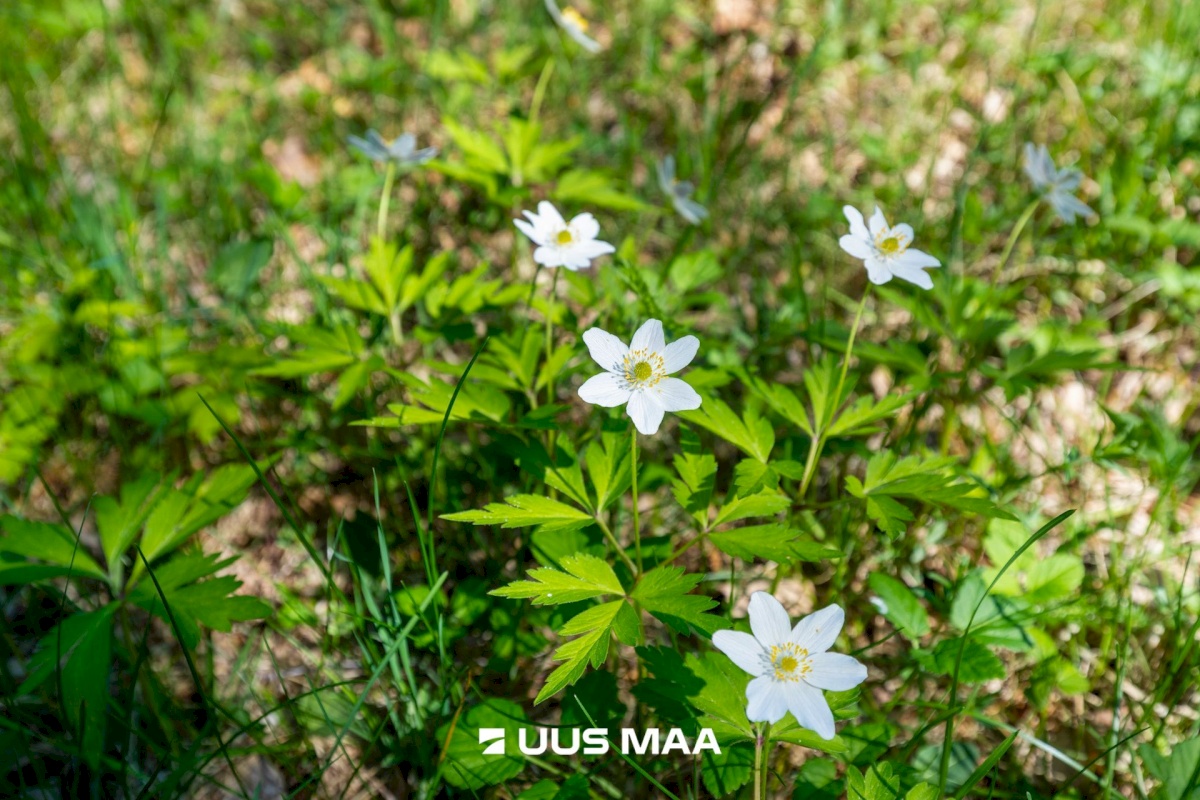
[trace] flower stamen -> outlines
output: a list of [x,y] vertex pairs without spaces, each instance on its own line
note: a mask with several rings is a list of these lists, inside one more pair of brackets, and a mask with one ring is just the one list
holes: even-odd
[[569,229],[564,228],[556,235],[555,239],[558,245],[567,245],[572,243],[573,237]]
[[573,7],[566,7],[561,13],[563,18],[582,32],[586,33],[589,27],[588,21]]

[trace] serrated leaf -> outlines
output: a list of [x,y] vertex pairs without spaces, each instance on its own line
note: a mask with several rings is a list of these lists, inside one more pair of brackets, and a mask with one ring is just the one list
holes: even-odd
[[709,541],[724,553],[748,560],[760,559],[784,563],[795,561],[819,561],[823,559],[841,557],[841,551],[814,541],[800,530],[782,523],[770,523],[761,525],[748,526],[709,534]]
[[697,522],[702,527],[706,527],[709,507],[714,490],[717,467],[715,458],[710,454],[685,453],[676,456],[673,463],[679,476],[678,480],[673,481],[673,494],[679,503]]
[[712,525],[716,526],[726,523],[754,517],[766,517],[776,515],[791,506],[791,500],[776,491],[767,490],[757,494],[742,498],[736,497],[726,503],[719,511]]
[[764,463],[768,461],[775,442],[775,434],[770,422],[751,409],[746,410],[744,417],[738,417],[727,404],[717,398],[705,397],[699,409],[679,413],[685,420],[701,426],[736,446],[748,455]]
[[624,595],[624,590],[611,566],[604,560],[588,554],[576,554],[562,559],[561,565],[565,572],[549,568],[537,568],[529,571],[530,580],[513,582],[506,586],[492,591],[492,595],[511,598],[532,598],[534,605],[552,605],[575,602],[607,594]]
[[914,516],[910,510],[896,498],[902,498],[940,507],[947,507],[985,516],[1012,519],[1012,515],[996,506],[991,500],[979,493],[979,486],[966,482],[959,482],[946,472],[956,461],[951,457],[936,457],[924,459],[914,456],[899,458],[893,453],[885,450],[871,457],[863,480],[847,475],[846,488],[850,494],[865,501],[868,515],[885,531],[894,535],[902,534]]
[[[174,557],[153,571],[159,587],[151,580],[142,580],[128,595],[129,601],[158,616],[170,625],[173,620],[178,627],[182,645],[194,650],[200,642],[200,625],[219,631],[230,632],[234,623],[264,618],[271,614],[271,607],[257,597],[233,594],[242,586],[242,582],[232,575],[214,575],[234,562],[236,558],[222,560],[215,554],[190,553]],[[159,594],[159,588],[170,607],[169,615]]]
[[491,503],[481,510],[454,513],[440,516],[444,520],[469,522],[476,525],[492,525],[504,528],[513,528],[540,525],[549,530],[569,530],[584,527],[595,522],[592,516],[573,506],[549,498],[533,495],[515,495],[500,503]]
[[613,625],[622,608],[627,605],[623,598],[587,609],[566,623],[559,631],[560,635],[577,637],[559,647],[553,655],[554,661],[564,661],[551,674],[533,702],[537,705],[580,678],[589,663],[598,668],[607,656]]
[[[64,568],[60,571],[54,571],[53,575],[66,574],[68,565],[72,574],[105,580],[108,576],[81,545],[77,546],[75,537],[66,527],[49,523],[29,521],[10,515],[2,515],[0,521],[0,553],[28,558]],[[5,569],[14,570],[18,565],[0,562]],[[41,570],[48,577],[52,574],[48,571]],[[4,578],[0,572],[0,582]]]
[[725,623],[722,619],[706,612],[718,605],[716,601],[708,597],[690,593],[703,578],[697,574],[685,574],[682,567],[663,566],[645,573],[631,595],[646,610],[680,634],[686,634],[695,631],[709,636]]

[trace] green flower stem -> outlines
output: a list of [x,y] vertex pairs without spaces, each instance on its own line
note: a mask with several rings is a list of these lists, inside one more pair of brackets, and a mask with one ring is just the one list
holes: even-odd
[[[811,442],[797,499],[803,500],[814,476],[819,458],[827,438],[828,427],[823,420],[815,420],[817,427]],[[840,410],[842,394],[855,342],[871,287],[869,283],[864,291],[853,322],[838,381],[832,399],[836,410]]]
[[637,565],[637,575],[641,574],[643,566],[641,546],[638,492],[637,445],[637,431],[636,427],[631,426],[631,447],[632,497],[633,524]]
[[378,212],[376,234],[381,243],[383,242],[386,234],[386,226],[391,194],[394,182],[396,169],[394,162],[389,162],[386,170],[385,179]]
[[1028,205],[1017,222],[1006,243],[1001,255],[1000,259],[992,273],[992,283],[997,282],[1002,272],[1007,265],[1017,241],[1042,199],[1037,198]]
[[[552,335],[553,323],[553,308],[556,297],[559,275],[562,268],[554,269],[551,288],[546,311],[546,332],[545,353],[547,364],[549,364],[553,351],[553,339]],[[547,378],[547,404],[553,404],[555,399],[555,383],[553,374],[549,374]],[[553,441],[553,434],[557,431],[552,431],[552,443]]]
[[766,787],[769,771],[765,769],[765,763],[769,750],[769,743],[770,723],[765,723],[759,730],[755,740],[754,787],[754,800],[762,800],[767,796]]
[[640,573],[631,559],[630,559],[609,527],[598,512],[596,517],[596,521],[602,532],[624,562],[634,576],[637,577]]

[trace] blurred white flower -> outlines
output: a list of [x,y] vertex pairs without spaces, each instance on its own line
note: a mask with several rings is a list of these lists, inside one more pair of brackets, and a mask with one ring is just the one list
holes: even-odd
[[731,630],[717,631],[712,638],[713,644],[739,667],[756,677],[746,686],[748,720],[775,723],[790,711],[800,726],[814,731],[825,740],[835,736],[834,718],[821,690],[841,691],[851,689],[864,681],[868,675],[865,666],[851,656],[827,652],[835,641],[844,623],[843,608],[831,605],[803,618],[792,628],[787,612],[775,598],[764,592],[755,592],[749,602],[749,619],[753,635]]
[[550,268],[564,266],[573,271],[589,267],[592,260],[602,255],[613,253],[615,249],[611,244],[598,240],[599,224],[591,213],[578,214],[568,223],[554,206],[549,201],[541,201],[538,206],[538,212],[522,211],[529,220],[514,219],[516,227],[538,246],[533,253],[534,261]]
[[602,48],[599,42],[587,35],[588,22],[574,7],[568,7],[564,10],[560,10],[555,0],[545,0],[546,7],[557,25],[582,47],[590,53],[598,53]]
[[694,389],[682,380],[667,376],[686,367],[696,355],[699,345],[698,338],[689,335],[666,345],[662,323],[653,319],[643,324],[635,333],[628,347],[614,335],[597,328],[591,328],[582,335],[593,359],[606,371],[587,380],[579,389],[579,396],[587,402],[606,407],[615,407],[627,403],[627,412],[639,432],[645,435],[657,434],[666,411],[674,412],[699,408],[701,399]]
[[910,247],[914,235],[912,227],[903,223],[890,228],[881,210],[877,206],[869,222],[865,225],[863,215],[856,209],[847,205],[843,210],[850,225],[850,234],[841,236],[839,242],[842,249],[852,256],[863,260],[870,280],[876,284],[884,284],[897,277],[926,289],[932,288],[932,280],[924,269],[942,266],[938,259],[920,250]]
[[701,204],[691,199],[695,187],[691,181],[681,181],[676,179],[675,170],[675,161],[673,156],[668,155],[657,163],[657,175],[659,184],[663,192],[667,194],[676,210],[685,220],[694,225],[698,224],[708,216],[708,210]]
[[1078,169],[1070,168],[1057,169],[1054,164],[1045,145],[1036,145],[1027,142],[1024,146],[1024,170],[1035,190],[1039,192],[1064,223],[1073,224],[1077,217],[1087,217],[1096,214],[1091,208],[1073,195],[1079,187],[1084,176]]
[[417,150],[415,136],[410,133],[405,133],[389,143],[375,129],[368,130],[366,139],[353,135],[348,137],[349,145],[376,162],[385,163],[392,162],[401,166],[424,164],[438,154],[438,147],[429,147]]

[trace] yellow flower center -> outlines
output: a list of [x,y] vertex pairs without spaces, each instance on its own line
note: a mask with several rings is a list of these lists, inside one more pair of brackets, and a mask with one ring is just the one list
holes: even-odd
[[775,680],[787,682],[797,682],[801,680],[813,670],[808,650],[788,641],[780,645],[775,645],[770,648],[769,658]]
[[630,351],[625,357],[623,367],[624,377],[629,387],[634,389],[649,388],[658,384],[665,376],[665,363],[661,355],[644,349]]
[[564,19],[582,32],[588,31],[589,24],[585,18],[573,7],[566,7],[561,13]]
[[566,245],[571,243],[573,239],[571,232],[567,229],[562,229],[556,236],[556,242],[560,245]]
[[900,242],[898,238],[894,236],[884,239],[879,245],[879,249],[884,253],[889,255],[894,254],[900,249]]

